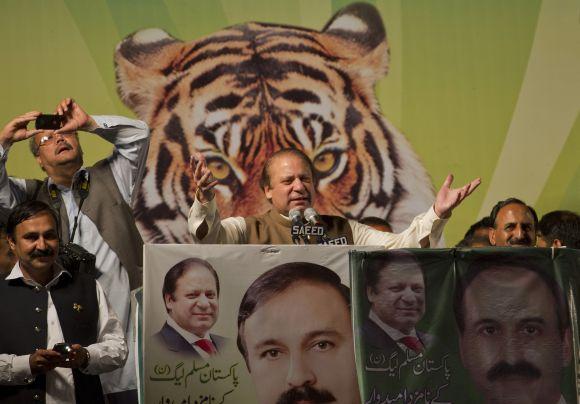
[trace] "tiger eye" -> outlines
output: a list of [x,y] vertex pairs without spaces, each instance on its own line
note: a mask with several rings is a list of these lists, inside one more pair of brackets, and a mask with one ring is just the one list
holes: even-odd
[[335,155],[331,152],[325,152],[315,158],[314,162],[314,166],[317,171],[322,173],[326,173],[334,167],[336,159]]
[[215,179],[220,180],[227,178],[230,174],[231,169],[229,165],[222,161],[213,161],[208,163],[208,167],[212,173]]

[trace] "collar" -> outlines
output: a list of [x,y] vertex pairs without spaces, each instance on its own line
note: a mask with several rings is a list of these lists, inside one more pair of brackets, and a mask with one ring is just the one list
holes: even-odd
[[193,344],[197,341],[201,339],[207,339],[211,340],[210,335],[209,337],[209,332],[206,332],[206,333],[203,338],[199,337],[196,335],[184,329],[177,324],[172,317],[168,317],[167,320],[167,324],[173,328],[185,339],[188,343]]
[[278,212],[276,208],[272,207],[268,214],[275,222],[285,227],[286,227],[290,228],[291,224],[290,218]]
[[72,184],[70,188],[65,186],[59,185],[54,183],[53,179],[50,177],[48,177],[47,185],[50,187],[50,186],[55,185],[60,191],[64,191],[68,190],[72,188],[78,183],[79,183],[83,175],[88,181],[89,177],[89,172],[87,168],[85,167],[81,167],[73,176],[73,178],[71,184]]
[[56,268],[57,272],[53,279],[48,282],[46,286],[44,286],[29,278],[26,278],[23,273],[18,261],[13,268],[9,275],[4,280],[22,279],[24,283],[30,286],[39,287],[49,289],[53,286],[57,284],[59,279],[65,274],[70,277],[71,276],[70,272],[65,269],[59,264],[55,261],[54,265]]
[[382,321],[375,312],[371,310],[369,313],[369,319],[375,323],[388,335],[396,342],[405,337],[410,336],[418,338],[417,333],[414,327],[409,334],[405,334],[399,330],[392,327]]

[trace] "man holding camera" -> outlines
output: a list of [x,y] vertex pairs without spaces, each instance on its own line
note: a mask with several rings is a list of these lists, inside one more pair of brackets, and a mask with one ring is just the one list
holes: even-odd
[[47,403],[104,403],[104,398],[98,374],[116,369],[124,364],[128,352],[121,325],[98,282],[92,276],[79,272],[69,272],[56,262],[59,248],[57,217],[49,205],[39,201],[27,201],[15,208],[8,218],[7,227],[7,236],[10,247],[18,260],[11,272],[0,284],[0,322],[7,331],[0,333],[0,386],[0,403],[29,403],[43,401]]
[[[13,119],[0,132],[0,206],[10,208],[25,200],[40,200],[52,206],[59,216],[60,239],[64,245],[71,242],[79,245],[95,256],[95,265],[99,280],[131,343],[133,328],[130,324],[130,291],[142,285],[142,240],[136,227],[130,206],[131,198],[145,163],[149,133],[147,125],[142,122],[121,117],[88,115],[74,100],[67,98],[60,102],[56,109],[56,117],[43,115],[35,111],[29,112]],[[8,153],[12,143],[30,139],[30,148],[40,166],[47,174],[45,181],[8,178],[5,167]],[[125,369],[107,375],[103,379],[104,390],[110,402],[136,402],[136,372],[131,348]],[[91,132],[112,143],[115,147],[112,155],[90,167],[83,167],[83,154],[77,131]],[[27,124],[35,120],[38,130],[27,130]]]

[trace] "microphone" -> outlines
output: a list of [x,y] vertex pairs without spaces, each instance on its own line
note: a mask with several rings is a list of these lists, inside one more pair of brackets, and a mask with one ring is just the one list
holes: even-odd
[[320,217],[313,207],[309,207],[304,210],[304,215],[305,219],[313,225],[316,226],[324,226],[324,225]]
[[296,244],[300,244],[300,238],[298,234],[298,231],[294,231],[295,228],[299,228],[297,229],[300,230],[304,224],[302,218],[302,212],[297,208],[295,208],[289,211],[289,217],[291,220],[291,229],[292,239],[295,245]]
[[317,241],[320,245],[320,243],[325,243],[329,240],[326,234],[326,229],[324,224],[322,220],[314,208],[310,207],[305,209],[304,214],[305,219],[313,226],[322,228],[322,235],[317,235]]

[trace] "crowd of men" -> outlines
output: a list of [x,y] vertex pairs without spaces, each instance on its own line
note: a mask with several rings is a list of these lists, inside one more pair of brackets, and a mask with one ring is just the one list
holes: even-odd
[[[0,283],[0,322],[15,332],[0,336],[0,402],[93,403],[135,403],[137,399],[133,328],[129,293],[142,285],[142,241],[131,213],[131,201],[145,166],[149,133],[146,123],[121,117],[88,115],[73,99],[63,99],[57,106],[55,114],[63,118],[61,126],[55,129],[27,129],[42,114],[34,110],[13,119],[0,131],[0,207],[7,217],[0,229],[0,268],[5,279]],[[290,232],[292,211],[303,211],[315,204],[317,179],[310,158],[299,149],[283,149],[273,154],[262,169],[261,187],[273,208],[259,216],[220,218],[213,189],[218,185],[202,154],[194,154],[189,165],[195,197],[187,220],[195,243],[272,244],[291,244],[297,241]],[[281,394],[305,400],[315,395],[332,401],[333,390],[311,391],[301,386],[313,384],[296,375],[295,389],[284,392],[272,388],[280,382],[254,350],[260,339],[251,326],[260,318],[262,323],[288,301],[305,303],[294,311],[312,312],[318,300],[300,299],[300,295],[315,296],[312,285],[322,285],[320,304],[335,298],[344,306],[343,318],[349,316],[349,300],[343,298],[344,291],[326,271],[306,264],[275,269],[249,289],[241,304],[249,309],[240,312],[238,346],[251,373],[271,379],[270,389],[258,392],[263,402],[271,402]],[[207,359],[229,345],[227,339],[209,332],[218,316],[219,278],[211,264],[197,258],[176,264],[167,274],[162,293],[169,319],[155,338],[176,353]],[[403,269],[378,266],[366,287],[371,309],[367,326],[369,339],[380,339],[381,333],[398,336],[387,342],[391,350],[422,352],[434,338],[414,328],[424,312],[424,280],[417,263],[409,256],[403,256]],[[458,247],[511,246],[580,248],[580,216],[570,211],[549,212],[539,222],[535,210],[519,199],[511,198],[498,202],[489,216],[472,225]],[[382,246],[388,248],[430,247],[440,245],[443,228],[452,211],[480,185],[478,178],[458,188],[452,188],[453,176],[447,176],[430,210],[416,217],[405,231],[395,234],[381,218],[369,218],[359,221],[323,215],[316,217],[330,239],[342,239],[349,244]],[[47,177],[42,181],[9,177],[5,167],[11,144],[28,140],[31,152]],[[113,154],[90,167],[85,168],[78,130],[95,134],[114,144]],[[413,291],[413,305],[402,314],[385,312],[383,303],[403,298],[387,293],[390,282],[409,284]],[[94,257],[94,270],[91,274],[67,268],[62,259],[63,245]],[[276,296],[269,296],[268,282],[276,280],[283,272],[290,283],[276,289]],[[337,346],[352,337],[347,321],[346,326],[328,337],[340,336]],[[341,397],[357,388],[342,382],[335,387]],[[289,330],[278,337],[282,340],[303,337]],[[24,308],[15,313],[8,299]],[[340,370],[342,357],[330,358]],[[289,288],[291,282],[302,284],[306,289]],[[341,349],[352,352],[352,345],[346,344]],[[284,324],[274,324],[272,329],[282,329]],[[302,244],[317,241],[301,238]],[[186,297],[195,291],[195,300]]]

